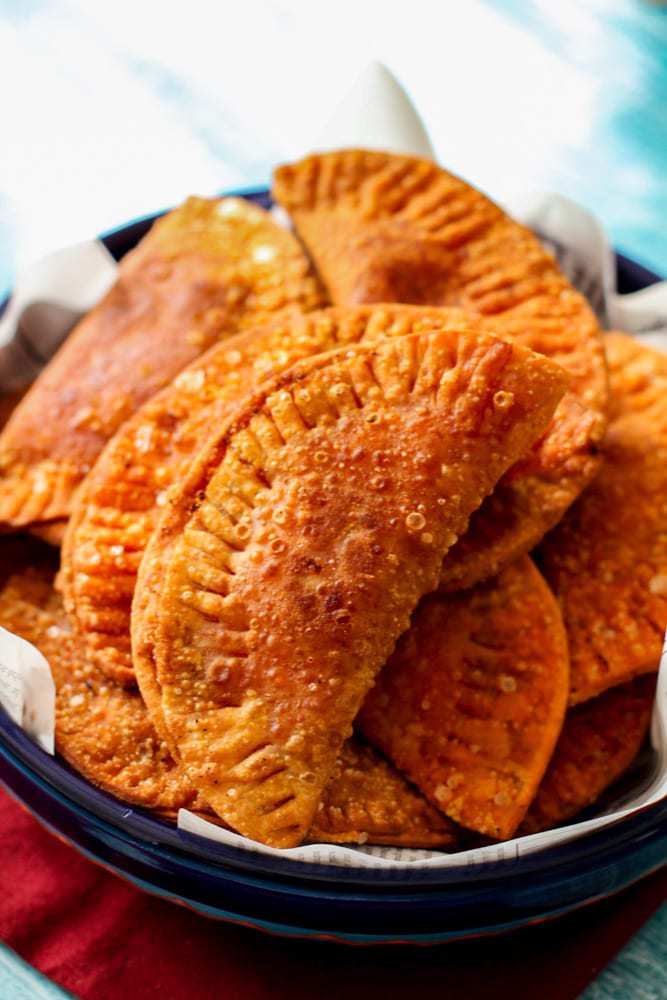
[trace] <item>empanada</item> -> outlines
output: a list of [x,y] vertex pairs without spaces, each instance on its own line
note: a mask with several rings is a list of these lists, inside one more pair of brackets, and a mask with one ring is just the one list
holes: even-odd
[[565,373],[545,358],[477,331],[459,331],[407,336],[342,350],[304,361],[260,390],[206,447],[190,468],[179,491],[171,495],[159,531],[166,558],[158,599],[154,649],[164,718],[195,786],[219,815],[241,833],[280,848],[298,844],[310,826],[320,797],[361,702],[422,594],[436,586],[442,558],[464,528],[470,514],[508,466],[545,427],[566,386]]
[[332,309],[274,322],[215,346],[178,376],[125,423],[105,449],[81,489],[73,512],[63,553],[62,585],[68,610],[86,640],[89,655],[117,682],[132,684],[136,674],[149,708],[157,711],[152,693],[152,671],[143,660],[139,621],[135,621],[134,665],[130,648],[130,610],[137,568],[172,483],[178,482],[192,457],[214,427],[219,427],[248,392],[270,374],[281,372],[297,360],[343,345],[442,329],[466,329],[470,320],[461,310],[394,305],[380,308]]
[[455,547],[443,569],[442,587],[457,591],[493,574],[519,554],[529,551],[558,520],[598,470],[597,447],[603,435],[607,389],[603,348],[597,321],[582,296],[572,288],[535,236],[472,187],[429,161],[406,156],[360,150],[343,150],[314,156],[276,170],[273,195],[290,214],[335,304],[348,305],[394,301],[458,307],[485,317],[500,336],[515,336],[521,343],[558,361],[572,374],[571,392],[566,394],[544,439],[508,475],[472,519],[470,529]]
[[68,621],[60,599],[53,587],[54,565],[52,556],[29,549],[28,558],[3,544],[3,551],[11,562],[12,574],[0,589],[0,625],[34,644],[49,661],[56,688],[56,748],[68,762],[90,781],[124,801],[146,807],[173,810],[182,807],[197,807],[197,794],[182,769],[174,763],[165,744],[157,735],[139,694],[122,688],[110,681],[86,659]]
[[[154,732],[140,696],[105,680],[95,666],[85,661],[53,586],[54,554],[23,540],[7,539],[2,544],[3,563],[12,569],[9,579],[0,582],[0,625],[34,644],[49,661],[57,690],[56,739],[58,751],[90,781],[124,801],[153,809],[175,822],[178,807],[194,809],[207,819],[212,817],[201,797],[197,797],[184,772],[173,763],[167,749]],[[309,838],[318,842],[386,844],[454,849],[459,838],[455,825],[436,810],[381,757],[357,738],[351,738],[345,745],[324,793]]]
[[314,842],[348,844],[371,844],[456,850],[460,839],[460,831],[447,817],[437,810],[378,754],[358,737],[351,737],[344,745],[329,782],[324,791],[307,839]]
[[68,517],[75,491],[110,437],[137,407],[210,345],[286,307],[308,310],[321,304],[320,290],[295,239],[258,207],[242,199],[209,200],[191,197],[185,204],[154,224],[148,235],[120,263],[118,280],[104,298],[79,324],[15,410],[0,437],[0,525],[17,528]]
[[540,548],[540,557],[547,577],[560,602],[568,634],[571,657],[571,704],[582,702],[637,675],[658,670],[667,620],[667,357],[622,334],[610,334],[605,337],[610,367],[612,417],[603,446],[604,463],[597,478]]
[[614,688],[568,712],[554,754],[533,802],[519,830],[520,835],[534,833],[557,826],[575,815],[598,799],[603,792],[627,770],[639,751],[649,728],[655,691],[655,678],[644,676]]
[[425,599],[366,699],[358,721],[362,733],[420,788],[430,801],[464,827],[495,838],[511,838],[524,817],[546,769],[563,724],[568,694],[568,658],[565,632],[556,601],[530,559],[523,556],[494,579],[457,595],[436,595]]

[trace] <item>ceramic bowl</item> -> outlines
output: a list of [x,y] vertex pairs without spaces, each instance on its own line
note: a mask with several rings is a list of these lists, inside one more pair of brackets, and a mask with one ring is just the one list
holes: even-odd
[[[359,944],[392,943],[435,943],[502,932],[561,915],[622,890],[667,862],[667,801],[663,801],[613,825],[572,842],[530,856],[440,870],[405,871],[344,868],[266,856],[223,845],[183,832],[142,810],[127,806],[91,785],[58,757],[46,755],[0,708],[0,780],[12,795],[25,805],[43,825],[92,860],[148,892],[181,903],[206,916],[285,935]],[[134,221],[101,237],[113,256],[119,260],[146,233],[156,215]],[[656,282],[658,276],[618,254],[618,286],[624,293]],[[268,190],[231,191],[267,208],[271,204]]]

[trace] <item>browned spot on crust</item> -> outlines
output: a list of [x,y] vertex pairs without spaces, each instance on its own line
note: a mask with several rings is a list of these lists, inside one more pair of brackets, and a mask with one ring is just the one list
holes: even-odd
[[411,628],[403,637],[366,700],[359,721],[364,735],[390,758],[436,806],[461,825],[495,838],[506,839],[514,834],[532,800],[553,751],[564,719],[568,688],[568,662],[566,638],[558,607],[552,594],[528,557],[523,557],[492,580],[460,595],[428,597],[413,616]]
[[610,334],[605,337],[610,367],[612,417],[603,446],[604,463],[598,476],[541,547],[540,554],[546,576],[561,603],[571,651],[571,704],[576,704],[643,673],[657,671],[667,621],[667,357],[622,334]]

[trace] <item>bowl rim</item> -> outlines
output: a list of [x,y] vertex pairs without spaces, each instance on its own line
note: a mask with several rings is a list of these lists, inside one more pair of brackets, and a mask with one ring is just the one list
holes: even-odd
[[[667,799],[641,808],[634,814],[597,831],[592,831],[576,840],[524,856],[508,856],[471,866],[463,864],[445,868],[412,869],[350,868],[323,863],[301,861],[257,853],[244,848],[225,845],[178,829],[175,825],[152,815],[146,810],[123,802],[93,785],[58,756],[52,757],[28,737],[0,706],[0,755],[35,779],[44,782],[75,809],[92,814],[98,822],[141,842],[148,842],[191,855],[199,862],[282,879],[362,885],[452,885],[521,876],[592,858],[626,841],[634,841],[659,827],[667,834]],[[116,260],[120,259],[167,209],[136,217],[98,236]],[[628,291],[641,288],[661,280],[658,275],[618,252],[616,256],[620,287]],[[273,204],[269,189],[255,186],[223,191],[220,196],[242,197],[268,209]]]
[[658,831],[665,841],[667,861],[667,798],[650,806],[641,807],[636,813],[573,841],[522,857],[512,856],[471,866],[463,864],[445,868],[415,869],[351,868],[259,854],[245,848],[226,845],[188,832],[140,807],[125,803],[93,785],[57,755],[51,756],[33,741],[0,706],[0,757],[43,791],[88,823],[92,822],[100,830],[131,845],[148,847],[185,865],[222,876],[231,869],[240,877],[265,884],[267,877],[277,884],[300,883],[300,891],[320,896],[326,883],[328,892],[347,892],[352,885],[360,891],[389,888],[405,892],[426,888],[494,885],[529,877],[538,871],[543,877],[552,872],[555,877],[568,867],[605,867],[607,854],[612,855],[625,845],[630,848]]

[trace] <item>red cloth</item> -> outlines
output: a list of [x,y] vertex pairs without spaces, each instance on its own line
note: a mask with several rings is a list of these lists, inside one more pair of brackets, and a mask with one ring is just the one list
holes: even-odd
[[337,945],[277,939],[249,930],[209,921],[175,905],[145,895],[103,871],[48,834],[6,794],[0,790],[0,936],[26,960],[83,1000],[177,1000],[194,998],[204,1000],[360,1000],[401,998],[413,995],[423,1000],[455,998],[507,1000],[539,995],[541,1000],[569,1000],[576,996],[667,896],[667,874],[658,876],[609,901],[562,920],[496,939],[430,948],[351,948]]

